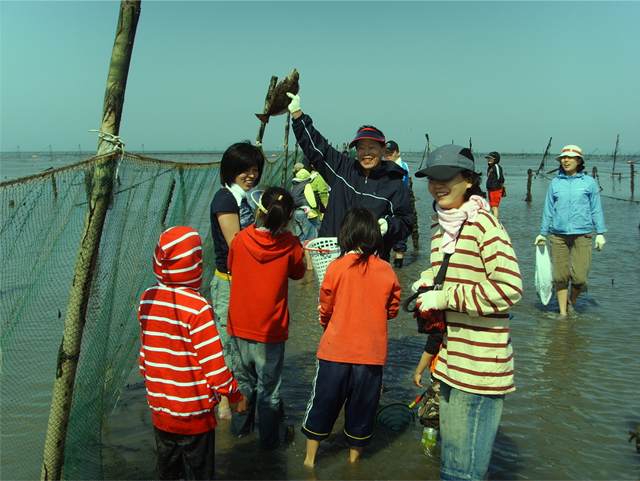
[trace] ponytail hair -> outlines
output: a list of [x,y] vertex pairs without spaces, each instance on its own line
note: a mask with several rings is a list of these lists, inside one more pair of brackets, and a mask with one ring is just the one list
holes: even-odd
[[294,208],[294,200],[290,193],[284,189],[279,187],[269,187],[262,195],[259,202],[259,208],[261,216],[263,220],[263,227],[269,230],[274,238],[290,221]]
[[361,207],[352,207],[346,213],[340,225],[337,237],[342,256],[351,251],[360,251],[361,253],[358,258],[353,265],[366,264],[370,256],[382,251],[383,247],[383,241],[377,217],[370,209]]

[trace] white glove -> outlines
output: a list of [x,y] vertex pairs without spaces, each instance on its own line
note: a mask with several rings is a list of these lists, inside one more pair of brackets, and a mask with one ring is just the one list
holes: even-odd
[[604,234],[596,234],[595,245],[597,251],[603,250],[602,249],[606,243],[605,239],[603,235]]
[[383,236],[387,233],[388,229],[388,223],[385,218],[381,218],[378,220],[379,226],[380,224],[381,235]]
[[411,288],[413,292],[413,293],[417,293],[420,286],[430,287],[434,285],[434,281],[427,279],[419,279],[418,281],[414,282]]
[[287,92],[286,94],[291,100],[291,101],[288,106],[288,110],[292,113],[301,110],[300,107],[300,98],[298,95]]
[[445,309],[447,306],[446,302],[444,298],[444,291],[432,290],[424,293],[418,296],[416,305],[421,312],[424,312],[432,309],[441,310]]
[[542,246],[546,245],[547,240],[546,236],[538,235],[535,240],[534,245],[538,246]]

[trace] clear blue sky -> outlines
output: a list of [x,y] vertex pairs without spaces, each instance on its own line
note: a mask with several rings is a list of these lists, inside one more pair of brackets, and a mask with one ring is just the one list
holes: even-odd
[[[640,2],[393,2],[283,2],[159,1],[143,0],[129,76],[120,133],[129,151],[180,150],[222,150],[235,141],[255,138],[260,123],[253,114],[261,111],[271,75],[283,78],[295,67],[300,73],[302,111],[311,115],[317,128],[335,144],[351,140],[360,124],[374,124],[404,150],[423,151],[426,132],[435,146],[453,142],[466,145],[472,137],[474,151],[543,152],[551,135],[553,153],[574,142],[588,152],[611,153],[618,133],[622,153],[640,153]],[[99,128],[108,69],[119,11],[119,1],[4,1],[0,1],[1,33],[0,150],[56,150],[96,150],[97,136],[87,130]],[[265,149],[276,149],[283,143],[285,115],[270,121],[264,138]]]

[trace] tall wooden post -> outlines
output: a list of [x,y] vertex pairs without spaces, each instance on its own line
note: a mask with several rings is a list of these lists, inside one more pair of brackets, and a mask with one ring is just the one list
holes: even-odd
[[552,136],[549,140],[547,147],[545,150],[541,163],[536,173],[536,175],[542,171],[544,167],[546,159],[549,153],[549,150],[551,146]]
[[619,142],[619,135],[618,133],[617,138],[615,148],[613,155],[613,159],[612,174],[615,173],[615,166],[616,158],[618,150]]
[[290,126],[291,113],[287,111],[287,115],[285,125],[284,152],[283,166],[282,183],[282,188],[286,188],[286,184],[288,165],[288,145]]
[[525,201],[527,202],[531,202],[532,200],[531,190],[532,184],[533,171],[532,169],[528,169],[527,174],[528,172],[528,176],[526,194]]
[[[95,166],[90,199],[75,266],[63,331],[63,337],[58,356],[56,374],[46,439],[41,477],[44,480],[59,480],[62,475],[67,431],[73,397],[73,392],[91,284],[98,253],[104,221],[112,193],[115,158],[115,155],[106,155]],[[108,78],[102,117],[101,131],[112,136],[118,135],[124,99],[124,94],[135,34],[140,13],[140,0],[122,0]],[[113,145],[101,136],[98,147],[98,154],[105,154],[113,150]]]

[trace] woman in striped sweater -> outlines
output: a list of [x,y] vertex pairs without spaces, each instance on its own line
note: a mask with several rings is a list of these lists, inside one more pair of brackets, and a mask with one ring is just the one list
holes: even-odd
[[475,173],[473,157],[469,149],[453,145],[446,145],[436,150],[428,157],[426,167],[415,175],[429,178],[429,190],[435,200],[437,215],[432,217],[431,268],[424,271],[418,284],[431,285],[445,254],[451,254],[442,289],[431,290],[418,297],[418,306],[421,311],[436,309],[446,310],[447,330],[433,376],[441,380],[440,421],[442,442],[441,480],[484,479],[487,475],[493,444],[501,415],[504,395],[514,390],[514,365],[509,329],[509,308],[522,297],[522,284],[516,257],[508,235],[499,221],[491,215],[489,206],[480,187],[480,176]]

